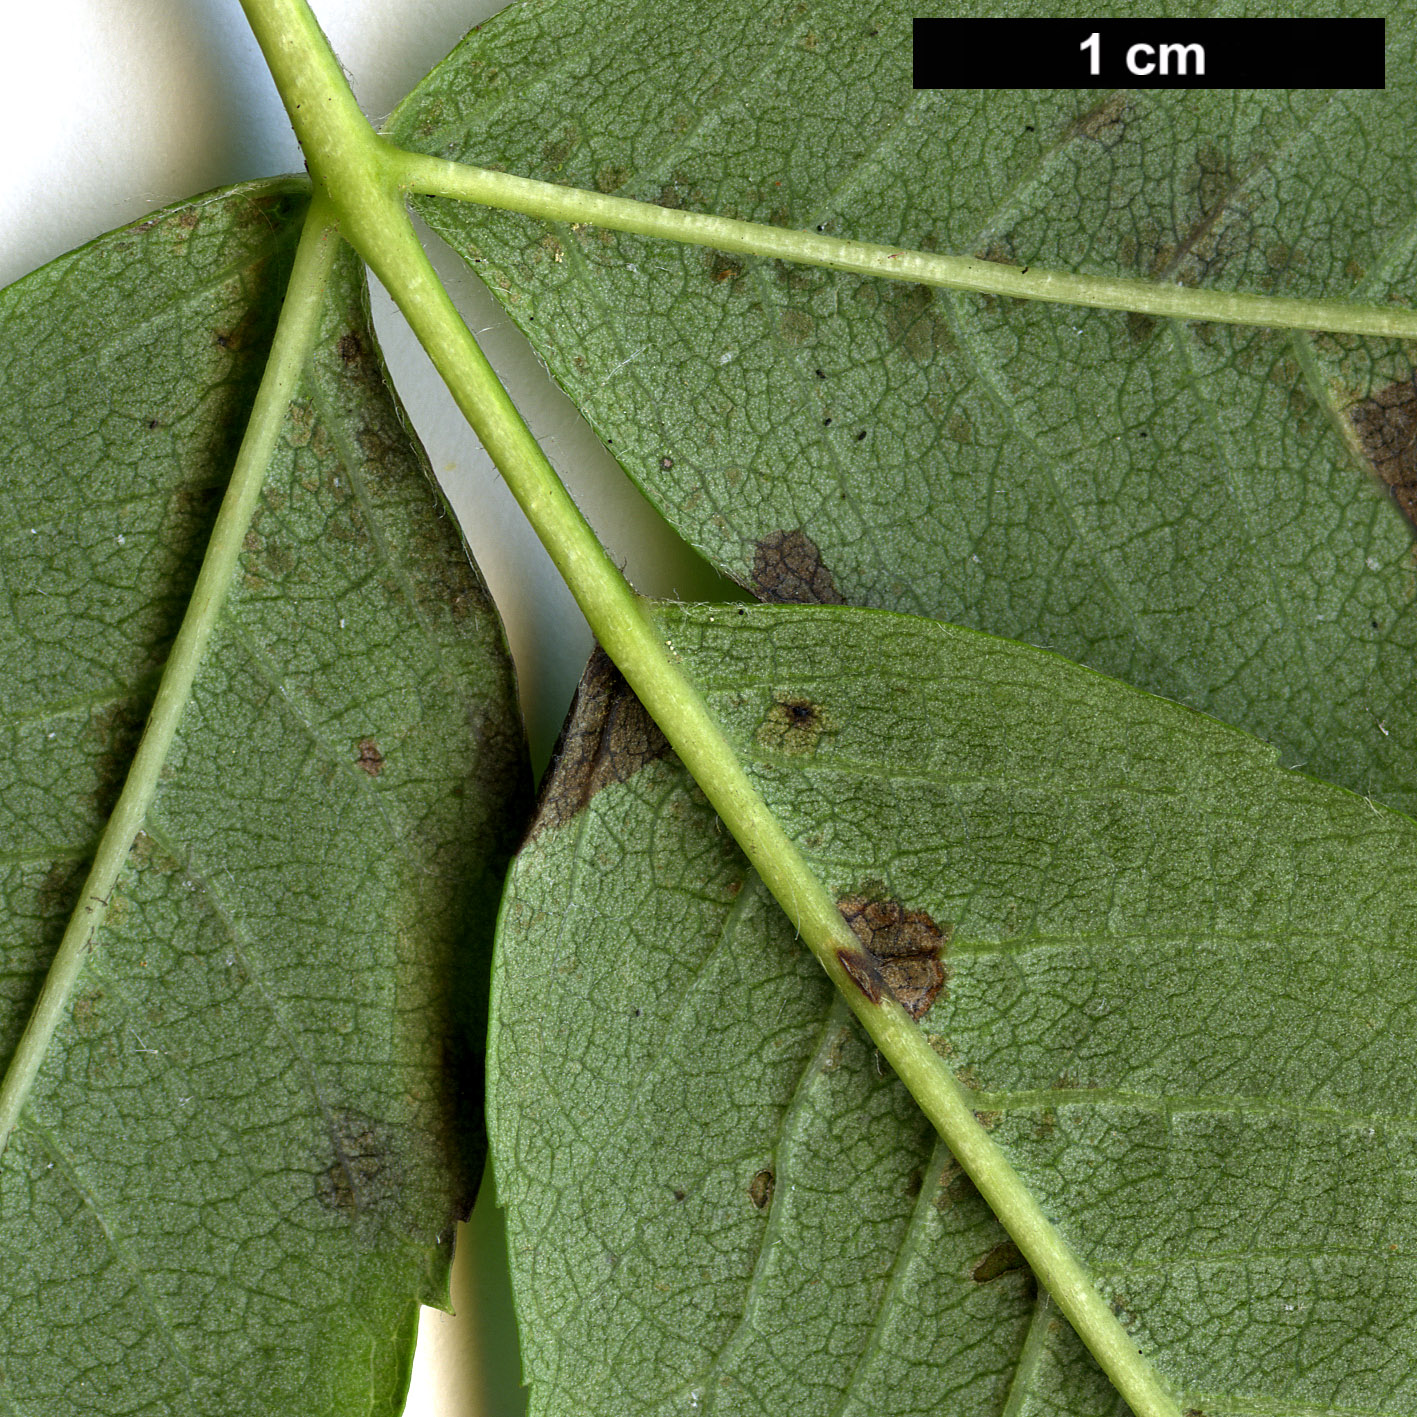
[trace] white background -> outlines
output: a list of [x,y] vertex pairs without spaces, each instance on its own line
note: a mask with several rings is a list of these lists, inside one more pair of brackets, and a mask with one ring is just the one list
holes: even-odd
[[[0,286],[105,231],[196,193],[243,179],[301,170],[304,163],[236,0],[9,0],[0,56]],[[504,487],[382,292],[374,291],[376,323],[393,376],[445,486],[504,618],[517,667],[535,762],[544,764],[590,645],[589,631]],[[518,404],[600,535],[640,589],[652,594],[708,595],[712,584],[645,505],[482,288],[434,241],[435,262]],[[378,122],[466,30],[501,7],[495,0],[314,0],[314,7],[368,115]],[[460,1321],[425,1312],[409,1412],[414,1417],[503,1417],[477,1397],[478,1369],[510,1360],[506,1337],[494,1340],[495,1353],[479,1355],[473,1342],[475,1300],[465,1262],[454,1279]]]

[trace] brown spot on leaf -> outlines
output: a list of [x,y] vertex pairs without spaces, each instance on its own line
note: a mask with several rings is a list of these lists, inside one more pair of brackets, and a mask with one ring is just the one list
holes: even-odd
[[815,319],[807,312],[796,309],[786,309],[779,315],[779,332],[782,339],[788,344],[795,346],[803,345],[814,333]]
[[105,817],[110,813],[127,778],[132,759],[138,747],[146,721],[149,704],[146,699],[122,699],[92,710],[83,741],[84,749],[91,753],[93,777],[92,800],[98,813]]
[[973,1180],[953,1160],[940,1175],[933,1203],[936,1209],[942,1212],[949,1210],[958,1204],[983,1204]]
[[832,573],[823,563],[820,551],[815,542],[801,528],[768,533],[755,546],[751,587],[761,600],[775,603],[846,604],[845,600],[836,589]]
[[885,984],[875,957],[866,952],[837,948],[836,956],[843,969],[860,991],[874,1004],[879,1004],[885,992]]
[[604,788],[627,779],[653,761],[675,758],[665,738],[605,652],[597,644],[586,667],[543,783],[528,838],[572,819]]
[[376,740],[370,737],[358,740],[359,755],[356,760],[356,765],[371,776],[376,777],[380,775],[383,769],[385,760],[378,748]]
[[722,252],[707,251],[704,258],[708,266],[711,279],[716,283],[732,282],[735,286],[741,279],[745,269],[743,263]]
[[1074,121],[1069,136],[1080,136],[1110,145],[1120,140],[1123,132],[1125,116],[1130,102],[1128,94],[1124,91],[1117,91]]
[[65,920],[72,912],[88,872],[89,862],[85,860],[68,860],[62,859],[49,866],[36,892],[36,904],[41,920]]
[[1010,1240],[994,1246],[972,1269],[972,1277],[976,1283],[985,1283],[997,1278],[1004,1274],[1026,1269],[1027,1263],[1017,1246]]
[[[1195,212],[1187,229],[1171,231],[1163,240],[1160,231],[1148,224],[1141,232],[1143,246],[1152,248],[1148,275],[1153,279],[1178,280],[1190,286],[1219,275],[1232,255],[1248,250],[1255,238],[1243,194],[1239,192],[1242,176],[1227,152],[1211,145],[1198,149],[1184,180]],[[1262,282],[1267,289],[1274,284],[1272,276]]]
[[338,1211],[351,1219],[365,1213],[388,1213],[397,1201],[398,1187],[392,1164],[392,1151],[387,1127],[375,1120],[349,1109],[336,1109],[330,1117],[329,1141],[334,1153],[334,1160],[315,1176],[316,1199],[327,1209]]
[[[878,310],[890,345],[915,363],[927,363],[939,355],[947,355],[955,349],[956,341],[942,307],[936,301],[934,287],[896,282],[878,282],[858,287],[856,298],[868,307]],[[1011,257],[991,249],[984,254],[984,259],[1011,262]]]
[[562,167],[571,152],[578,144],[578,136],[574,130],[568,127],[564,129],[560,137],[546,142],[542,145],[541,154],[543,164],[550,169],[558,169]]
[[266,327],[267,315],[261,310],[254,308],[248,310],[231,329],[218,329],[213,332],[214,343],[221,349],[233,353],[249,350],[260,350],[266,341]]
[[360,362],[364,354],[363,342],[357,331],[349,330],[338,339],[337,349],[341,360],[347,366],[356,365]]
[[771,1205],[775,1188],[775,1176],[772,1168],[763,1168],[756,1173],[749,1184],[748,1193],[755,1207],[759,1210],[765,1210]]
[[841,912],[870,957],[883,984],[912,1017],[918,1020],[928,1011],[945,986],[949,974],[941,958],[951,927],[947,924],[943,929],[925,912],[906,909],[900,902],[886,897],[879,890],[868,887],[861,892],[838,901]]
[[1417,376],[1391,384],[1364,400],[1349,407],[1346,412],[1362,453],[1376,474],[1387,486],[1410,520],[1417,524]]
[[1141,344],[1146,343],[1154,333],[1157,323],[1155,317],[1135,312],[1129,312],[1126,317],[1125,325],[1128,335],[1134,343]]
[[756,734],[758,744],[768,751],[803,757],[816,751],[821,735],[830,727],[824,710],[809,699],[779,692]]

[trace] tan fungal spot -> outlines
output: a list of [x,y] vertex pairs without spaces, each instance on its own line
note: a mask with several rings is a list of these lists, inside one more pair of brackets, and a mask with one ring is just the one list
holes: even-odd
[[1074,121],[1069,133],[1111,145],[1122,138],[1125,118],[1130,101],[1127,92],[1117,91]]
[[675,758],[666,739],[604,651],[598,645],[590,657],[543,783],[528,838],[572,819],[604,788],[627,779],[654,761]]
[[754,1206],[759,1210],[765,1210],[771,1205],[775,1188],[775,1174],[771,1168],[765,1168],[758,1171],[753,1177],[749,1185],[748,1192]]
[[973,1280],[978,1283],[986,1283],[1005,1274],[1027,1269],[1027,1263],[1017,1245],[1010,1240],[997,1245],[975,1264],[971,1272]]
[[369,736],[358,741],[359,754],[356,760],[356,765],[371,776],[377,777],[382,773],[385,760],[378,747],[376,740]]
[[1408,518],[1417,524],[1417,374],[1410,378],[1394,382],[1346,410],[1346,415],[1362,454],[1378,477],[1386,485]]
[[824,565],[820,551],[813,539],[800,529],[771,532],[755,545],[751,587],[761,600],[776,603],[827,604],[846,604],[845,600],[837,590],[831,571]]
[[796,757],[809,755],[815,752],[822,734],[830,728],[827,717],[822,707],[804,697],[780,692],[775,694],[772,705],[756,732],[756,739],[760,747],[768,751]]
[[949,975],[941,957],[949,938],[950,924],[942,929],[926,912],[906,909],[903,903],[885,896],[878,889],[866,888],[860,893],[840,899],[837,906],[872,961],[877,978],[915,1020],[923,1017],[944,989]]

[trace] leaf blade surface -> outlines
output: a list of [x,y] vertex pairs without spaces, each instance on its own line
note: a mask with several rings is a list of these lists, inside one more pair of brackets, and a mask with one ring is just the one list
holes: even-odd
[[[1380,483],[1403,483],[1415,366],[1399,346],[1077,311],[865,280],[427,200],[422,210],[486,280],[624,466],[681,533],[721,569],[769,600],[821,598],[921,613],[1039,644],[1258,732],[1321,775],[1409,809],[1414,755],[1411,527]],[[676,24],[620,7],[563,6],[506,14],[468,39],[395,114],[393,136],[420,150],[578,186],[760,221],[1007,261],[1279,294],[1405,302],[1414,274],[1413,90],[1404,64],[1411,17],[1394,19],[1390,89],[1364,92],[916,94],[910,89],[909,12],[898,6],[739,7]]]
[[[479,1155],[478,1124],[459,1109],[459,1087],[476,1087],[480,952],[526,776],[510,671],[497,619],[386,388],[357,266],[338,257],[315,350],[304,371],[235,578],[146,821],[3,1166],[0,1214],[15,1266],[0,1366],[15,1410],[76,1411],[395,1411],[401,1403],[419,1301],[444,1302],[451,1223],[470,1203]],[[5,506],[12,524],[4,570],[12,608],[7,656],[24,669],[8,683],[15,836],[26,844],[9,864],[6,959],[15,960],[1,1035],[8,1055],[26,1015],[118,788],[186,601],[265,356],[307,194],[303,183],[280,181],[221,192],[101,239],[6,292]]]
[[[1273,749],[1225,726],[1032,649],[931,622],[847,608],[664,610],[663,631],[716,710],[758,785],[837,894],[927,915],[943,932],[945,980],[920,1025],[951,1060],[997,1139],[1165,1376],[1204,1413],[1410,1410],[1410,1084],[1403,1061],[1411,1042],[1410,819],[1277,766]],[[793,1392],[797,1411],[1097,1412],[1113,1401],[1105,1381],[1032,1283],[972,1195],[832,998],[676,763],[660,757],[584,798],[575,770],[548,789],[585,805],[534,833],[510,879],[494,1005],[492,1124],[536,1412],[563,1412],[599,1383],[643,1411],[773,1412]],[[712,1273],[716,1301],[695,1312],[682,1293]]]

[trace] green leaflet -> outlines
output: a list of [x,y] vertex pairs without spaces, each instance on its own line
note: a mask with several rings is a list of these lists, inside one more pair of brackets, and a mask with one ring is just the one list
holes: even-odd
[[[300,382],[232,587],[147,819],[0,1170],[5,1315],[0,1334],[0,1409],[17,1413],[394,1413],[400,1408],[419,1302],[444,1302],[452,1223],[469,1207],[480,1160],[478,1019],[491,911],[526,789],[513,682],[498,621],[385,384],[357,262],[339,256],[317,346]],[[222,191],[108,236],[26,278],[0,297],[0,463],[5,521],[4,926],[0,1047],[7,1058],[31,1006],[118,790],[195,576],[263,366],[307,200],[305,184],[284,179]]]
[[[1033,649],[928,621],[851,608],[664,608],[664,634],[719,714],[761,788],[840,896],[889,901],[942,927],[945,983],[920,1025],[955,1064],[1018,1170],[1098,1276],[1147,1354],[1205,1417],[1266,1411],[1409,1413],[1417,1403],[1411,1238],[1414,828],[1410,819],[1278,766],[1273,749],[1224,725]],[[491,1048],[492,1130],[536,1413],[1099,1413],[1115,1399],[1045,1304],[899,1086],[886,1077],[677,762],[639,750],[632,706],[592,682],[504,902]]]
[[[841,600],[939,617],[1046,646],[1118,677],[1214,713],[1279,745],[1286,761],[1411,811],[1417,740],[1412,529],[1372,474],[1411,484],[1414,362],[1393,343],[1186,324],[931,291],[429,201],[420,209],[476,267],[620,461],[681,533],[722,569],[770,600]],[[1388,18],[1389,83],[1386,91],[912,93],[908,4],[651,8],[566,1],[512,9],[475,32],[399,109],[389,131],[409,147],[584,188],[793,227],[1013,262],[1270,293],[1408,302],[1417,275],[1411,7]]]

